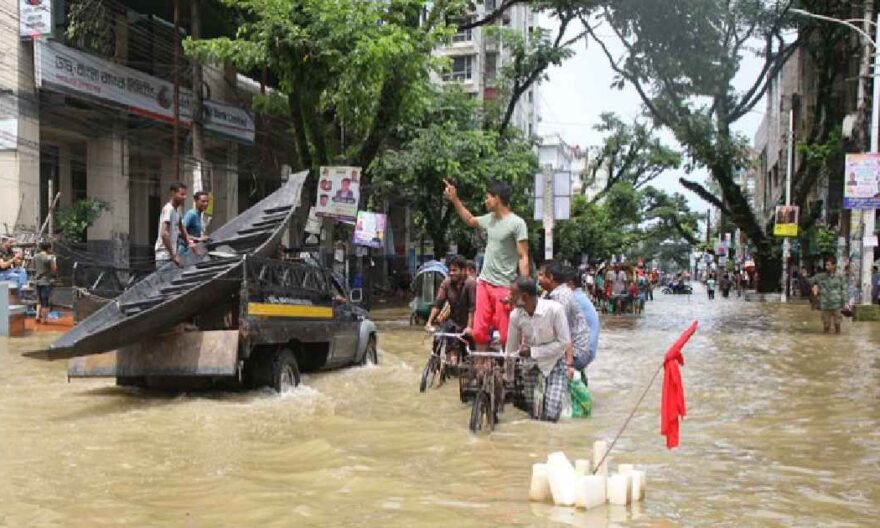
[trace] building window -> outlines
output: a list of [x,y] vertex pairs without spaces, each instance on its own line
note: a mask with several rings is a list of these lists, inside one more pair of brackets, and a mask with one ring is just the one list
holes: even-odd
[[474,55],[466,55],[453,57],[452,66],[451,71],[444,74],[444,81],[470,81],[472,78],[473,63]]
[[496,78],[497,72],[497,65],[498,53],[486,53],[485,58],[485,78],[488,82]]
[[486,11],[489,12],[494,11],[497,7],[497,1],[495,0],[485,0],[484,4],[485,6]]
[[[452,38],[453,43],[468,42],[473,39],[472,29],[466,29],[462,31],[458,31]],[[459,25],[463,25],[471,22],[471,18],[466,18],[458,22]]]

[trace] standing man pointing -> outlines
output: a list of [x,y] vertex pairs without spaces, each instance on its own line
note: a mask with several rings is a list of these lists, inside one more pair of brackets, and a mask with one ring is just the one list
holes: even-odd
[[467,209],[458,196],[455,186],[444,180],[445,186],[444,195],[454,207],[460,218],[471,228],[480,228],[486,231],[487,241],[483,265],[477,283],[473,333],[474,342],[483,347],[490,342],[492,328],[499,332],[502,345],[506,344],[511,307],[508,301],[510,285],[518,275],[525,277],[529,276],[528,233],[525,221],[509,210],[511,187],[506,183],[499,181],[488,183],[484,204],[489,214],[475,216]]

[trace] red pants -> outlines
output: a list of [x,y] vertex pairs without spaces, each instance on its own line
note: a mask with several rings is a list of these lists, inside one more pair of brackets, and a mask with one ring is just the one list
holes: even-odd
[[509,297],[510,291],[508,287],[496,286],[479,279],[476,290],[476,298],[473,328],[473,338],[478,345],[484,345],[490,342],[492,329],[499,331],[502,346],[506,344],[510,313],[513,307],[500,302]]

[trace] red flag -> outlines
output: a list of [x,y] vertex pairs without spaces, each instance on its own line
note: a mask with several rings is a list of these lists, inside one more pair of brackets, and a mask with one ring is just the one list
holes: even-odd
[[684,360],[681,352],[683,347],[696,330],[699,323],[695,320],[681,335],[678,339],[667,351],[664,362],[664,376],[662,389],[661,412],[661,434],[667,437],[667,447],[671,449],[679,445],[679,420],[686,415],[686,409],[684,391],[679,366],[684,364]]

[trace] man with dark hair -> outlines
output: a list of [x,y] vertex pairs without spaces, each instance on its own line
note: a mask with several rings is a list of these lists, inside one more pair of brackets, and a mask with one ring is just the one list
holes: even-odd
[[812,285],[813,293],[818,299],[825,334],[830,333],[832,322],[836,334],[841,334],[842,312],[847,299],[847,281],[845,276],[836,272],[836,258],[828,255],[825,259],[825,272],[817,274],[809,280]]
[[[476,280],[468,278],[466,268],[466,261],[463,257],[455,256],[449,264],[449,275],[441,284],[438,290],[435,304],[432,308],[425,327],[426,332],[433,333],[436,329],[434,325],[438,322],[445,327],[446,331],[470,334],[472,330],[476,296]],[[453,365],[457,363],[458,340],[450,340],[450,344],[455,345],[449,348],[454,353],[450,359]]]
[[510,299],[516,306],[510,317],[508,339],[505,350],[508,355],[518,355],[525,358],[522,371],[525,409],[534,419],[557,422],[561,413],[564,397],[568,390],[567,377],[573,376],[573,370],[566,368],[566,351],[571,340],[565,314],[561,305],[554,301],[537,297],[535,280],[527,277],[518,277],[510,287]]
[[476,281],[467,277],[466,260],[462,257],[456,256],[451,259],[449,266],[449,275],[441,284],[438,290],[435,304],[432,308],[425,327],[428,332],[434,332],[434,323],[438,315],[445,310],[445,305],[449,303],[448,318],[455,326],[454,330],[469,334],[472,328],[476,297]]
[[583,289],[580,275],[574,270],[569,268],[570,271],[567,282],[568,287],[573,291],[573,298],[580,308],[585,320],[588,330],[588,353],[585,363],[575,356],[575,368],[582,371],[588,365],[596,358],[600,325],[598,314],[595,307],[586,294]]
[[[546,261],[540,267],[538,273],[538,283],[545,292],[544,297],[557,302],[562,306],[567,320],[571,340],[566,351],[566,362],[568,367],[579,370],[587,366],[589,358],[588,331],[584,316],[573,297],[573,291],[568,287],[569,275],[565,266],[553,261]],[[577,367],[576,363],[582,366]]]
[[180,182],[175,182],[170,185],[170,199],[163,207],[160,213],[158,235],[154,249],[157,269],[161,267],[170,261],[179,267],[183,266],[178,253],[179,239],[187,240],[187,234],[181,223],[181,207],[186,198],[187,190],[186,185]]
[[475,262],[472,260],[466,260],[466,267],[467,273],[469,278],[477,280],[477,268]]
[[451,202],[461,219],[471,228],[480,228],[486,231],[487,242],[482,269],[477,282],[477,296],[473,330],[473,337],[478,346],[485,347],[490,341],[492,327],[499,332],[502,344],[506,343],[510,311],[507,301],[510,283],[519,275],[529,276],[528,231],[524,220],[509,209],[511,189],[507,183],[493,182],[488,185],[484,203],[488,213],[477,218],[467,209],[458,196],[455,186],[445,180],[444,196]]
[[346,203],[354,203],[354,193],[350,187],[352,179],[348,178],[343,178],[341,181],[341,188],[338,190],[333,198],[333,202]]
[[209,194],[203,191],[199,191],[194,194],[194,207],[183,216],[182,223],[184,229],[187,234],[187,239],[181,239],[179,242],[179,253],[182,254],[197,243],[207,240],[202,219],[204,212],[207,208],[209,203]]
[[55,256],[52,253],[52,246],[50,242],[46,241],[39,242],[39,252],[34,256],[33,260],[35,276],[35,282],[38,298],[38,304],[36,312],[36,322],[44,324],[47,323],[50,309],[50,297],[53,280],[58,270]]

